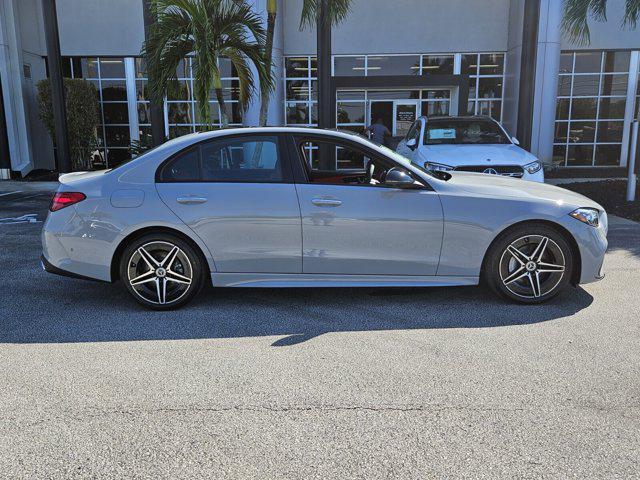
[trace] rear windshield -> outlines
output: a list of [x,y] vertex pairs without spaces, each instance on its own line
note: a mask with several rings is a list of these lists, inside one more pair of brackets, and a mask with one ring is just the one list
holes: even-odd
[[437,120],[428,120],[425,128],[424,141],[424,145],[457,144],[506,144],[511,143],[500,127],[493,121],[486,119],[439,119]]

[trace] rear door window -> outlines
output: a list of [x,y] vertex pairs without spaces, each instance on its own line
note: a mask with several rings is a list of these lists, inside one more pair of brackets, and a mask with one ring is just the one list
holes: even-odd
[[222,139],[209,142],[201,146],[202,180],[209,182],[260,182],[279,183],[285,180],[283,173],[281,157],[279,153],[278,138],[269,136],[259,137]]
[[227,138],[218,138],[197,144],[177,154],[162,166],[157,177],[159,182],[218,182],[241,183],[283,183],[291,180],[291,171],[287,172],[288,164],[284,161],[279,137],[274,135],[250,135]]

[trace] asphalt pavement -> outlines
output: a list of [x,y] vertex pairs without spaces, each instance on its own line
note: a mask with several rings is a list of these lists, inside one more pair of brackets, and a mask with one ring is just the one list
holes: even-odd
[[71,279],[44,273],[40,268],[40,232],[51,193],[13,183],[0,184],[0,478],[409,478],[476,477],[640,478],[640,224],[612,219],[605,280],[571,290],[567,296],[542,306],[520,306],[500,301],[481,288],[345,289],[208,289],[188,307],[174,312],[149,312],[130,299],[122,286]]

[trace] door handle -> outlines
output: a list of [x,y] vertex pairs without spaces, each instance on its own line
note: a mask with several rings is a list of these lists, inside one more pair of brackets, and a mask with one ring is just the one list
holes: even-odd
[[317,198],[312,200],[312,203],[317,206],[336,207],[341,205],[342,203],[341,201],[336,199]]
[[181,204],[188,205],[201,204],[207,202],[207,198],[203,197],[193,196],[184,196],[182,197],[178,197],[177,196],[176,201]]

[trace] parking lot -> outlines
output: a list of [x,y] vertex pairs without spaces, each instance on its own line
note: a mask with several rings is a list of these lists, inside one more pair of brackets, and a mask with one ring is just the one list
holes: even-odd
[[480,288],[388,289],[209,289],[182,311],[150,312],[137,305],[120,286],[54,276],[40,270],[40,232],[51,193],[7,185],[0,194],[0,478],[81,477],[197,478],[202,477],[304,478],[557,477],[639,477],[640,468],[640,224],[612,219],[605,279],[543,306],[520,306],[502,302]]

